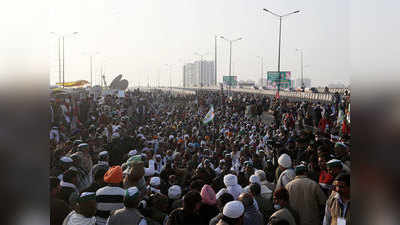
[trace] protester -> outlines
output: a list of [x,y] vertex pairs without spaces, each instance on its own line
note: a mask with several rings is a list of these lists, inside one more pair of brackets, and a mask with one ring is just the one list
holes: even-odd
[[276,186],[276,190],[286,186],[290,181],[294,179],[295,175],[295,173],[293,169],[291,168],[292,166],[292,162],[290,156],[287,154],[285,153],[281,155],[278,160],[279,169],[282,171],[278,178]]
[[[328,197],[333,187],[333,181],[338,174],[345,172],[350,174],[351,137],[349,116],[342,114],[349,111],[350,98],[340,98],[338,102],[332,103],[269,97],[262,94],[234,92],[232,98],[227,98],[223,93],[210,90],[198,90],[195,94],[179,93],[172,91],[146,90],[125,90],[125,98],[111,95],[89,94],[87,90],[74,90],[64,95],[53,97],[50,136],[50,175],[59,178],[60,190],[53,186],[52,193],[78,213],[79,192],[96,192],[97,198],[96,224],[105,224],[112,212],[124,208],[123,199],[128,189],[134,187],[139,190],[139,202],[136,208],[148,224],[164,224],[168,221],[176,223],[226,224],[239,224],[243,222],[243,213],[224,215],[222,207],[230,201],[237,200],[242,193],[252,194],[253,207],[264,215],[264,223],[272,213],[272,193],[293,183],[307,183],[304,187],[311,196],[312,191],[305,187],[315,188],[315,184],[306,179],[317,181]],[[302,195],[300,187],[291,186],[289,200],[279,200],[286,210],[278,210],[270,223],[285,223],[279,219],[286,212],[294,212],[289,205],[303,205],[313,218],[321,214],[315,205],[311,206],[298,197]],[[295,168],[303,164],[307,170],[306,174],[296,176]],[[273,120],[264,114],[274,115]],[[299,203],[293,198],[299,198]]]
[[239,196],[238,200],[242,202],[245,209],[244,211],[243,220],[243,225],[260,225],[264,224],[263,216],[262,215],[256,207],[254,206],[253,197],[251,194],[247,193],[243,193]]
[[199,193],[194,191],[191,191],[186,194],[183,198],[183,208],[179,208],[172,211],[169,216],[166,224],[169,225],[181,225],[188,224],[186,225],[195,224],[204,224],[202,219],[198,212],[200,208],[202,199]]
[[124,208],[115,210],[110,216],[107,221],[107,225],[119,225],[132,224],[145,225],[147,224],[146,220],[143,215],[139,212],[137,208],[139,203],[141,199],[140,198],[139,189],[135,187],[131,187],[126,190],[126,191],[125,195],[123,199]]
[[211,219],[217,215],[219,211],[217,205],[216,195],[214,190],[213,190],[211,186],[206,184],[202,188],[200,194],[202,198],[202,204],[200,207],[199,212],[205,224],[208,224]]
[[68,205],[72,208],[78,199],[79,195],[79,191],[76,186],[77,182],[77,172],[72,169],[68,169],[63,175],[63,179],[60,183],[61,188],[57,195],[58,198],[65,201]]
[[320,186],[314,181],[306,177],[306,167],[303,165],[298,165],[295,169],[296,175],[295,179],[290,182],[285,186],[289,194],[289,198],[291,207],[299,214],[300,224],[305,225],[321,224],[323,217],[323,212],[327,197],[325,195]]
[[233,174],[228,174],[224,176],[224,183],[226,187],[227,188],[222,188],[217,194],[217,198],[224,193],[227,192],[233,196],[236,200],[243,191],[242,187],[237,183],[237,176]]
[[351,220],[350,205],[351,200],[350,195],[350,174],[342,173],[335,177],[334,184],[334,191],[327,201],[326,203],[325,214],[323,222],[323,225],[344,224],[350,224]]
[[245,209],[243,203],[240,201],[231,201],[226,204],[223,209],[223,215],[219,222],[218,221],[217,225],[242,225],[243,223],[243,217]]
[[167,223],[166,222],[168,218],[169,208],[168,197],[162,194],[158,193],[154,193],[149,196],[149,198],[147,204],[147,206],[141,209],[140,212],[146,217],[146,221],[148,221],[148,224],[158,224],[162,225]]
[[274,192],[274,198],[273,203],[274,201],[274,207],[277,211],[272,214],[270,218],[270,222],[275,221],[285,220],[285,221],[289,222],[290,225],[296,225],[300,224],[299,222],[299,218],[297,212],[293,209],[291,208],[289,200],[289,195],[288,191],[284,188],[280,188]]
[[50,177],[49,179],[50,193],[50,224],[53,225],[60,225],[62,224],[64,219],[70,212],[71,211],[69,207],[66,203],[66,202],[61,199],[57,198],[57,193],[59,192],[60,188],[59,182],[58,178],[54,177]]
[[63,225],[95,225],[96,223],[95,212],[96,214],[96,194],[92,192],[82,192],[79,197],[77,210],[72,211],[71,213],[67,215],[63,222]]
[[109,218],[111,211],[123,208],[124,206],[123,202],[126,191],[122,187],[122,168],[119,166],[113,166],[104,174],[104,181],[107,185],[105,187],[101,188],[96,191],[97,208],[96,217],[96,223],[100,225],[102,224],[106,224],[108,218]]
[[265,197],[261,196],[261,189],[259,184],[257,183],[255,183],[250,185],[250,192],[254,198],[255,202],[256,201],[258,208],[260,212],[263,216],[263,221],[267,222],[273,212],[273,206],[272,197],[268,198],[263,198]]
[[219,210],[219,214],[211,219],[209,223],[209,225],[215,225],[222,219],[223,215],[223,209],[225,205],[229,202],[234,201],[234,199],[232,195],[228,193],[223,193],[217,200],[217,205]]

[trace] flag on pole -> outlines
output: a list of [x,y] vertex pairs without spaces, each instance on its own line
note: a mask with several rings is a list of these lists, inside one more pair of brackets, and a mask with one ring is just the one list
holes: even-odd
[[212,104],[211,107],[209,111],[206,115],[203,120],[203,124],[207,124],[213,120],[215,115],[214,113],[214,109]]

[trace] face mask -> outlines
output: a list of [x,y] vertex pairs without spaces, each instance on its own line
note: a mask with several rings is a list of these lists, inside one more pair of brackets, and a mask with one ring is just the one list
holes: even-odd
[[274,204],[274,209],[278,210],[282,208],[281,207],[279,204]]

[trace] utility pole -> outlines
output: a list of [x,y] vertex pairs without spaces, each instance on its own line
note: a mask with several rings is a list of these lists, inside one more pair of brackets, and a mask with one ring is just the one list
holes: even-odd
[[65,57],[64,50],[65,49],[64,46],[65,48],[64,43],[65,45],[64,40],[64,36],[62,36],[63,48],[63,64],[62,79],[63,88],[65,88],[65,59],[64,55]]
[[257,56],[257,58],[260,58],[261,62],[261,73],[260,86],[262,89],[263,85],[263,57],[261,56]]
[[217,35],[214,36],[215,42],[215,48],[214,63],[214,85],[217,86]]
[[61,39],[62,38],[58,37],[58,60],[59,72],[58,70],[59,74],[59,82],[60,84],[62,80],[61,79]]
[[228,88],[228,96],[231,91],[232,81],[232,43],[237,41],[242,40],[242,37],[232,40],[226,38],[222,36],[221,35],[222,40],[223,38],[224,40],[229,42],[230,47],[230,51],[229,68],[229,72],[230,82],[228,86],[229,90]]
[[90,86],[93,87],[93,82],[92,84],[93,80],[92,82],[93,74],[92,63],[93,59],[92,61],[92,56],[90,56],[90,77],[91,81],[90,82]]
[[278,87],[277,91],[276,96],[279,97],[279,94],[281,82],[280,64],[281,46],[281,34],[282,18],[290,15],[293,14],[300,12],[299,10],[288,13],[283,15],[279,15],[270,11],[270,10],[264,8],[263,10],[277,17],[279,17],[279,40],[278,57],[278,72],[279,76]]

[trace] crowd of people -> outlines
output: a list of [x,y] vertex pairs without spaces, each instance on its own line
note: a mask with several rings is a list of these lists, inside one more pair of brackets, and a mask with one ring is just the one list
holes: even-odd
[[293,225],[335,225],[350,224],[350,149],[351,145],[350,96],[338,96],[333,102],[327,103],[272,98],[266,96],[234,92],[231,97],[220,91],[198,91],[193,94],[182,94],[158,90],[145,91],[135,90],[126,92],[123,98],[111,95],[97,96],[85,91],[53,96],[50,100],[50,171],[49,184],[51,216],[51,224],[76,225],[112,225],[145,224],[178,225],[183,224],[238,225],[288,224]]

